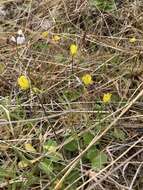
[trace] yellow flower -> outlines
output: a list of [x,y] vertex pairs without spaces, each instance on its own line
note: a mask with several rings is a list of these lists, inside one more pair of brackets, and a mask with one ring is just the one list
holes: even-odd
[[112,94],[111,93],[107,93],[103,95],[103,102],[106,103],[110,103]]
[[30,82],[26,76],[22,75],[23,76],[20,76],[17,80],[19,86],[22,90],[26,90],[30,88]]
[[135,43],[136,42],[136,38],[134,37],[133,37],[129,39],[130,44],[131,43]]
[[47,38],[48,36],[48,31],[43,31],[45,32],[41,32],[43,33],[41,34],[43,38]]
[[56,42],[57,42],[61,39],[60,36],[56,35],[53,36],[53,41]]
[[86,74],[82,77],[82,81],[86,86],[89,85],[93,84],[92,76],[90,74]]
[[23,169],[29,166],[28,162],[27,162],[23,160],[18,163],[18,167],[21,169]]
[[24,147],[26,151],[36,153],[36,149],[32,146],[33,145],[29,143],[26,143],[25,142]]
[[73,57],[74,56],[77,54],[78,46],[74,44],[71,44],[70,49],[70,53]]

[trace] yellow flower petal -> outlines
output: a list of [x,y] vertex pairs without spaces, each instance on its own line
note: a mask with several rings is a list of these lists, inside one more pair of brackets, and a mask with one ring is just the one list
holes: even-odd
[[106,103],[110,103],[112,94],[111,93],[107,93],[103,95],[103,102]]
[[90,74],[86,74],[82,77],[82,81],[86,86],[89,85],[93,84],[92,76]]
[[74,44],[71,44],[70,49],[70,53],[73,57],[74,56],[77,54],[78,46]]
[[129,39],[130,44],[131,43],[135,43],[136,42],[136,38],[134,37],[133,37]]
[[32,146],[33,145],[29,143],[26,143],[25,142],[24,147],[26,151],[36,153],[36,149]]
[[53,41],[56,42],[57,42],[61,39],[60,36],[56,35],[53,36]]
[[48,31],[43,31],[45,32],[41,32],[43,33],[41,34],[43,38],[47,38],[49,34],[48,35]]
[[18,163],[18,167],[21,169],[25,169],[24,168],[28,167],[29,164],[27,164],[29,163],[23,160]]
[[17,80],[19,86],[22,90],[26,90],[30,88],[30,82],[26,76],[22,75],[23,76],[20,76]]

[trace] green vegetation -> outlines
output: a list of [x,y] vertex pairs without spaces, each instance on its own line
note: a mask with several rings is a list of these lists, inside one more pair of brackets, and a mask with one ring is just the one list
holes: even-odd
[[142,131],[142,105],[143,95],[142,84],[143,80],[142,49],[143,45],[142,2],[133,0],[91,0],[87,1],[59,0],[38,0],[12,0],[8,1],[2,0],[0,6],[0,120],[0,189],[5,190],[74,190],[105,190],[143,190],[142,170],[142,148],[143,142]]

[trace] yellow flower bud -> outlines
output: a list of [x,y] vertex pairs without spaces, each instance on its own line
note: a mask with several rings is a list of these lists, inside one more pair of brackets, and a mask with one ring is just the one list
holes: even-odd
[[110,103],[112,94],[111,93],[107,93],[103,95],[103,102],[106,103]]
[[18,163],[18,167],[21,169],[27,168],[29,166],[28,162],[27,162],[23,160]]
[[47,38],[48,36],[48,31],[43,31],[45,32],[41,32],[43,33],[41,34],[43,38]]
[[30,88],[30,82],[26,76],[22,75],[23,76],[20,76],[17,80],[19,86],[22,90],[26,90]]
[[74,44],[71,44],[70,49],[70,53],[73,57],[74,56],[77,54],[78,46]]
[[29,143],[26,143],[25,142],[24,147],[26,151],[36,153],[36,149],[32,146],[33,145]]
[[56,42],[57,42],[61,39],[60,36],[56,35],[53,36],[53,41]]
[[131,43],[135,43],[136,42],[136,38],[134,37],[133,37],[129,39],[130,44]]
[[89,85],[93,84],[92,76],[90,74],[86,74],[82,77],[82,81],[86,86]]

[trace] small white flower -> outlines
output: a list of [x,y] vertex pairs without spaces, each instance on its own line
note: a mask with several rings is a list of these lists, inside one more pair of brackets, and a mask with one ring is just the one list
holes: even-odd
[[82,84],[81,79],[80,81],[79,77],[76,76],[76,79],[79,84]]
[[75,79],[76,77],[77,85],[75,86],[79,86],[82,85],[82,81],[79,79],[80,78],[76,76]]
[[24,44],[26,39],[25,40],[25,36],[18,36],[16,40],[17,45],[21,45]]
[[16,41],[17,45],[21,45],[25,43],[26,40],[24,35],[21,29],[19,31],[18,29]]
[[5,11],[3,6],[0,6],[0,16],[6,16],[6,11]]
[[23,30],[18,30],[16,35],[15,36],[11,36],[10,40],[9,38],[10,42],[16,43],[14,44],[20,45],[24,44],[26,40],[25,36],[22,31]]
[[12,42],[16,43],[16,39],[13,35],[10,39],[10,42]]

